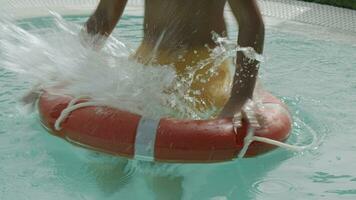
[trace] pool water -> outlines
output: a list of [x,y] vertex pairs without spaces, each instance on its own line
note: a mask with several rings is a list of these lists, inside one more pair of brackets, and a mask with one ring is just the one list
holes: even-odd
[[[308,144],[312,138],[311,133],[316,132],[318,140],[316,147],[302,153],[293,153],[280,149],[256,158],[232,161],[228,163],[199,165],[161,164],[153,164],[131,161],[127,165],[125,160],[108,156],[92,153],[76,147],[48,134],[40,125],[37,114],[26,112],[18,102],[18,98],[31,86],[28,82],[17,78],[16,74],[0,67],[0,200],[25,199],[158,199],[212,199],[216,200],[239,199],[356,199],[356,122],[356,44],[330,40],[320,40],[310,37],[268,28],[265,46],[265,61],[261,67],[261,80],[265,87],[284,101],[289,107],[294,119],[292,135],[288,142],[296,144]],[[136,47],[142,37],[142,17],[125,15],[113,34],[129,46]],[[27,30],[34,32],[44,32],[53,26],[53,20],[49,18],[36,18],[18,21],[18,25]],[[66,17],[67,20],[77,23],[83,23],[87,17]],[[231,26],[230,35],[236,35],[236,30]],[[0,51],[0,60],[3,55]]]

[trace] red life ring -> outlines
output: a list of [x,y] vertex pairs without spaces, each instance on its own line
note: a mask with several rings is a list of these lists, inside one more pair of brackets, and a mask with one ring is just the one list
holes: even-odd
[[[103,106],[90,106],[74,110],[69,115],[61,124],[61,130],[55,130],[55,122],[74,97],[69,96],[54,94],[48,91],[44,91],[39,98],[38,107],[41,121],[44,126],[49,132],[70,142],[80,146],[99,151],[129,158],[144,158],[162,162],[166,162],[205,163],[227,161],[235,159],[244,146],[244,139],[247,134],[248,123],[243,122],[242,127],[235,131],[232,122],[232,118],[213,119],[205,120],[184,120],[168,118],[163,118],[159,120],[155,120],[147,119],[139,115],[109,107]],[[268,126],[263,127],[255,131],[256,136],[272,139],[278,141],[284,141],[288,138],[291,127],[291,119],[289,113],[281,101],[269,93],[265,92],[262,98],[263,105],[262,113]],[[262,154],[275,148],[275,146],[256,141],[253,141],[249,146],[247,151],[244,157],[250,157]]]

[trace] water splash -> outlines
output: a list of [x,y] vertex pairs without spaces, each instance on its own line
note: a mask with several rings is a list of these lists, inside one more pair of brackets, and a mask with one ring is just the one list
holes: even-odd
[[235,57],[237,51],[242,51],[250,59],[263,60],[253,49],[240,47],[226,38],[222,38],[215,33],[211,34],[218,47],[210,50],[210,57],[201,61],[194,66],[190,67],[188,71],[189,76],[184,78],[178,77],[172,65],[159,66],[145,65],[136,62],[131,56],[134,51],[112,36],[108,37],[92,36],[87,35],[80,25],[65,21],[58,13],[51,12],[55,23],[54,27],[41,32],[29,32],[19,27],[9,20],[0,20],[0,49],[5,59],[0,61],[0,66],[19,74],[19,79],[26,80],[36,86],[35,90],[39,88],[49,88],[54,86],[61,85],[60,93],[76,96],[90,96],[93,101],[110,106],[126,110],[150,117],[157,118],[164,116],[172,116],[180,118],[208,118],[215,110],[203,114],[192,106],[186,104],[196,104],[197,100],[188,95],[193,92],[197,94],[201,91],[192,91],[190,87],[197,72],[207,66],[213,64],[207,77],[203,77],[200,81],[207,81],[216,74],[218,67],[226,60]]
[[264,58],[263,55],[259,54],[251,47],[241,47],[240,45],[236,44],[236,41],[229,40],[229,39],[225,37],[221,37],[220,35],[215,32],[211,32],[213,41],[217,44],[217,48],[213,49],[212,56],[215,57],[219,57],[223,56],[223,58],[235,57],[236,53],[238,52],[242,52],[245,56],[251,60],[255,60],[260,62],[264,62]]
[[54,13],[55,27],[40,33],[33,33],[26,31],[9,21],[0,22],[0,48],[4,55],[4,60],[0,61],[2,67],[15,72],[19,74],[19,79],[25,80],[39,87],[50,87],[58,85],[64,85],[60,92],[76,96],[81,95],[90,96],[94,101],[103,102],[111,106],[122,108],[129,108],[131,111],[150,116],[155,116],[164,114],[168,114],[162,106],[169,95],[163,93],[166,87],[172,84],[175,77],[175,72],[170,66],[162,68],[154,66],[146,66],[139,64],[130,58],[132,51],[122,43],[113,37],[109,37],[100,51],[82,44],[90,44],[90,42],[82,42],[87,41],[92,38],[83,34],[80,26],[75,24],[64,21],[60,16]]

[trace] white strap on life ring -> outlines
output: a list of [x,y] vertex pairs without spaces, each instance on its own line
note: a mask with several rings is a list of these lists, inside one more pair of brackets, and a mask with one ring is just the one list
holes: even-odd
[[154,155],[155,145],[157,130],[159,125],[160,119],[154,120],[149,118],[143,117],[142,116],[138,125],[135,142],[135,159],[146,161],[154,161]]
[[[154,161],[154,148],[157,131],[160,120],[158,118],[157,120],[151,119],[142,116],[138,125],[135,141],[135,158],[139,160],[150,161]],[[84,96],[80,96],[71,100],[66,108],[62,111],[60,115],[55,122],[54,127],[56,131],[61,131],[61,124],[70,114],[72,112],[77,109],[85,107],[94,106],[106,106],[96,102],[86,102],[75,104],[80,100],[88,97]]]

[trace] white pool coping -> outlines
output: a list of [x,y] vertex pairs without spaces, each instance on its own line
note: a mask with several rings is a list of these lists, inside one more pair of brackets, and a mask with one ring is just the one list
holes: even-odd
[[[262,12],[266,23],[267,27],[287,31],[297,32],[302,34],[311,35],[315,38],[318,38],[334,40],[334,39],[346,41],[356,45],[356,11],[354,10],[335,7],[331,6],[305,2],[294,0],[258,0]],[[19,19],[35,17],[48,16],[50,10],[60,13],[62,15],[88,15],[94,10],[99,0],[0,0],[0,12],[8,16],[10,15],[14,18]],[[143,15],[143,0],[129,0],[125,12],[132,14]],[[227,18],[232,17],[230,10],[226,8]]]

